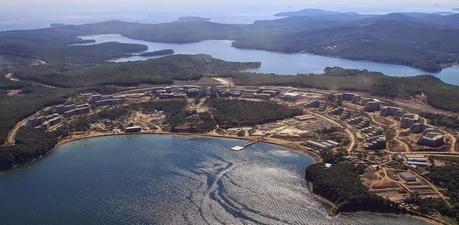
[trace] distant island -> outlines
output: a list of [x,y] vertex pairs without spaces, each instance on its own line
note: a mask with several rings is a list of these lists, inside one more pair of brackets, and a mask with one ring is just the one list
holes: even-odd
[[210,21],[210,18],[199,17],[193,16],[188,16],[184,17],[180,17],[174,22],[206,22]]
[[50,26],[50,28],[56,27],[60,27],[67,26],[67,24],[61,23],[51,23]]
[[146,57],[164,56],[169,55],[173,55],[175,53],[173,49],[162,49],[164,50],[160,50],[151,52],[146,52],[139,55],[139,56]]
[[319,9],[301,9],[303,10],[284,12],[278,13],[273,16],[281,17],[285,17],[302,16],[307,16],[312,17],[328,15],[338,15],[340,14],[349,15],[355,16],[360,15],[354,12],[343,12],[331,11]]

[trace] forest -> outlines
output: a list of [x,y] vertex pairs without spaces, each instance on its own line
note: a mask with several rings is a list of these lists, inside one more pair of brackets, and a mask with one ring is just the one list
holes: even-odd
[[338,212],[370,211],[374,212],[395,213],[401,212],[401,210],[395,205],[374,194],[370,193],[365,186],[361,183],[359,176],[363,172],[361,168],[355,166],[350,161],[334,160],[330,161],[330,158],[324,157],[330,162],[333,162],[331,168],[326,168],[323,163],[319,163],[309,166],[306,170],[306,179],[313,184],[313,192],[333,202]]
[[297,108],[292,108],[272,102],[264,101],[231,100],[227,99],[210,98],[207,103],[211,108],[211,110],[214,115],[216,120],[220,127],[225,128],[247,126],[253,126],[253,125],[266,123],[288,118],[302,114],[302,110]]

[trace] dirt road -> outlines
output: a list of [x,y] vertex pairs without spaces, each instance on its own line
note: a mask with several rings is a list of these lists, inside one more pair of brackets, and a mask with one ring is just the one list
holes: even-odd
[[218,77],[214,77],[212,78],[221,84],[221,85],[229,87],[233,87],[235,86],[233,81],[232,81],[228,79]]

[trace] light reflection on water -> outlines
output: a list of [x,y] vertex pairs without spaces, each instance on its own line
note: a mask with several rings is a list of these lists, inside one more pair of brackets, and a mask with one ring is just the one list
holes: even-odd
[[62,146],[53,155],[29,168],[0,176],[0,202],[8,202],[8,204],[0,204],[0,217],[9,224],[347,224],[424,224],[423,222],[404,216],[363,213],[330,217],[325,206],[318,201],[307,189],[303,176],[305,167],[313,163],[310,157],[268,144],[256,144],[241,152],[231,151],[227,148],[244,143],[239,140],[200,138],[189,138],[169,136],[115,136],[79,141]]

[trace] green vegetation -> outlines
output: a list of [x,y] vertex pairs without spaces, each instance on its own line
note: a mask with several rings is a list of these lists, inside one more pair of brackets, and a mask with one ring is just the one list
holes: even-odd
[[389,163],[385,164],[386,167],[400,170],[406,170],[408,169],[407,166],[406,166],[401,163],[397,161],[390,161]]
[[174,50],[172,49],[165,49],[156,51],[150,52],[148,52],[140,54],[140,56],[148,57],[161,56],[170,55],[174,54]]
[[336,160],[328,161],[334,163],[330,168],[326,168],[323,163],[320,163],[309,166],[306,170],[306,179],[314,185],[313,192],[326,198],[335,204],[338,212],[368,211],[377,212],[388,212],[395,213],[400,212],[399,208],[393,204],[376,195],[369,192],[366,187],[362,185],[359,176],[363,172],[362,168],[356,167],[349,161],[343,161],[334,159]]
[[454,214],[452,214],[451,208],[441,199],[425,198],[421,198],[416,194],[411,194],[410,197],[405,200],[406,203],[411,204],[417,205],[419,206],[417,210],[419,212],[423,214],[432,214],[439,213],[454,218]]
[[337,142],[342,146],[347,146],[350,142],[349,138],[348,137],[344,132],[345,131],[341,128],[335,127],[325,127],[320,129],[313,132],[314,139],[317,140],[322,140],[324,141],[329,140],[333,140]]
[[266,123],[288,118],[299,115],[302,113],[301,109],[292,108],[272,102],[266,101],[258,101],[236,100],[210,98],[207,103],[211,108],[216,120],[220,127],[225,128],[245,126],[252,126],[258,124]]
[[46,132],[42,130],[31,128],[22,128],[18,133],[16,139],[16,144],[12,146],[0,146],[0,169],[8,169],[16,165],[26,163],[38,158],[44,155],[50,151],[56,144],[58,140],[59,132],[51,133]]
[[130,106],[132,109],[142,111],[146,113],[152,113],[156,111],[160,111],[164,112],[167,116],[172,116],[180,113],[184,111],[186,106],[186,100],[182,99],[170,99],[172,100],[167,100],[151,101],[138,104]]
[[171,125],[171,131],[177,132],[198,133],[203,133],[208,132],[216,128],[216,122],[212,115],[206,112],[203,113],[190,112],[186,113],[182,113],[174,117],[175,119]]
[[120,85],[124,86],[133,85],[137,85],[142,83],[157,84],[169,84],[176,80],[195,80],[200,78],[205,74],[209,74],[219,72],[228,72],[257,67],[261,64],[257,63],[236,63],[219,60],[206,55],[175,55],[146,61],[129,62],[123,63],[114,63],[95,65],[64,64],[54,65],[44,65],[32,67],[28,67],[12,70],[18,78],[25,80],[29,80],[60,87],[85,87],[105,85]]
[[[20,120],[47,106],[61,103],[70,95],[86,90],[96,91],[101,93],[112,92],[111,88],[104,87],[106,84],[129,85],[136,85],[140,83],[151,83],[158,84],[171,83],[175,80],[185,79],[185,80],[201,78],[204,74],[222,71],[228,72],[246,68],[258,67],[259,63],[232,63],[214,59],[205,55],[185,56],[187,55],[175,55],[159,59],[155,59],[143,62],[136,62],[116,64],[88,65],[67,64],[55,65],[45,65],[15,69],[16,75],[25,81],[15,82],[0,76],[0,143],[3,143],[8,132]],[[22,89],[22,94],[14,96],[6,96],[7,91],[12,89]],[[34,81],[46,84],[56,86],[61,88],[49,88],[37,85]],[[83,87],[79,89],[73,87]]]
[[12,96],[0,95],[0,143],[4,142],[9,130],[13,128],[17,122],[23,119],[37,111],[51,105],[58,104],[64,102],[66,96],[77,93],[78,90],[74,89],[46,88],[45,87],[31,86],[21,82],[19,83],[24,89],[23,94]]
[[93,123],[99,122],[105,120],[120,121],[129,114],[129,110],[126,107],[120,106],[112,108],[87,116],[77,116],[74,120],[67,124],[66,129],[71,132],[86,131],[90,130],[90,124]]
[[456,219],[457,222],[459,222],[459,194],[458,189],[459,191],[459,162],[455,161],[449,161],[445,167],[434,167],[430,168],[430,172],[429,176],[430,180],[441,187],[448,189],[448,195],[452,204],[452,208],[449,208],[446,210],[441,207],[439,211],[443,214]]
[[47,29],[0,32],[0,55],[4,55],[43,59],[51,64],[64,63],[103,63],[105,60],[147,50],[146,46],[115,43],[107,43],[88,46],[78,46],[70,44],[88,42],[76,38],[79,36],[97,34],[110,34],[114,33],[141,40],[177,43],[186,43],[207,40],[235,40],[233,46],[240,48],[261,49],[286,53],[307,52],[321,55],[334,56],[352,59],[359,59],[407,65],[433,72],[441,70],[444,65],[457,63],[459,58],[459,31],[455,17],[432,14],[396,14],[365,16],[354,14],[341,14],[330,16],[326,14],[313,16],[296,16],[273,20],[257,21],[252,24],[223,24],[215,23],[204,20],[181,20],[170,23],[152,24],[130,23],[118,21],[110,21],[99,23],[75,26],[57,26]]
[[174,99],[170,100],[163,100],[147,102],[132,106],[131,107],[136,110],[140,110],[146,113],[151,113],[155,111],[161,111],[165,113],[166,117],[165,122],[171,131],[178,132],[200,133],[207,132],[212,130],[216,128],[216,123],[212,116],[208,113],[202,113],[190,112],[186,111],[186,100],[182,99]]
[[425,94],[430,105],[437,108],[455,112],[459,112],[459,101],[455,101],[459,98],[459,87],[447,84],[432,76],[426,75],[411,77],[392,77],[386,76],[380,73],[370,72],[363,70],[350,70],[339,68],[327,68],[324,74],[320,75],[301,75],[281,76],[270,74],[233,74],[227,75],[232,77],[237,85],[260,86],[266,85],[281,86],[289,86],[305,88],[314,88],[332,90],[352,91],[365,92],[377,96],[392,98],[409,98],[421,94]]
[[458,131],[459,131],[459,118],[456,116],[449,116],[436,114],[430,113],[421,113],[421,116],[428,119],[430,123],[431,124],[435,126],[444,127]]
[[0,32],[0,55],[13,56],[27,58],[32,58],[41,59],[51,64],[70,63],[80,63],[84,64],[91,63],[103,63],[109,59],[126,56],[134,52],[139,52],[147,50],[147,46],[132,44],[110,43],[106,43],[88,46],[76,46],[71,44],[84,42],[77,37],[86,33],[71,26],[61,26],[52,28],[33,30],[20,30]]

